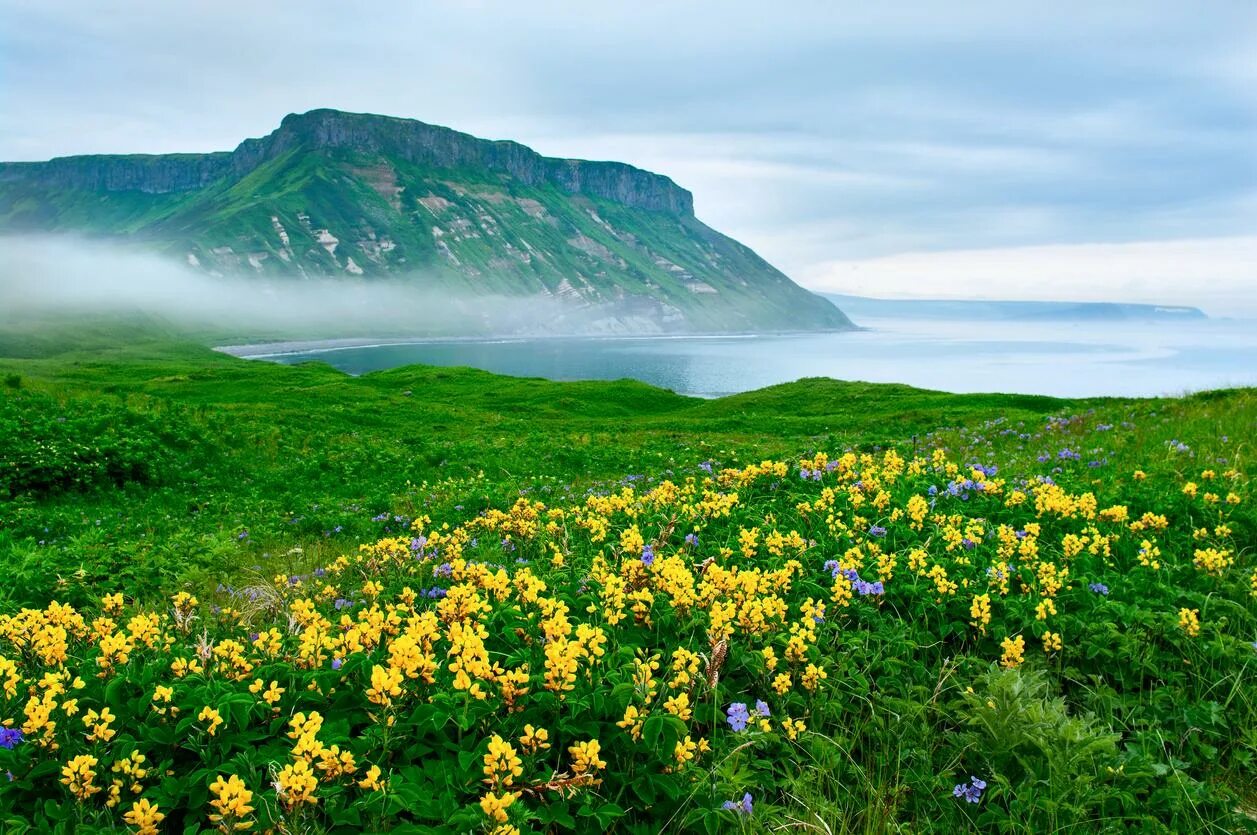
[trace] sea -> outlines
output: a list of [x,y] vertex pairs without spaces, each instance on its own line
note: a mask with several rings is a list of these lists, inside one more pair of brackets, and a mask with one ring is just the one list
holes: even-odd
[[835,333],[590,338],[422,339],[346,345],[254,346],[233,353],[287,364],[318,361],[356,375],[412,364],[473,367],[500,374],[565,381],[631,378],[690,396],[716,397],[811,377],[908,385],[957,393],[994,392],[1038,394],[1065,397],[1176,395],[1208,389],[1257,385],[1257,321],[1232,319],[1077,321],[976,321],[885,318],[861,320],[861,330]]

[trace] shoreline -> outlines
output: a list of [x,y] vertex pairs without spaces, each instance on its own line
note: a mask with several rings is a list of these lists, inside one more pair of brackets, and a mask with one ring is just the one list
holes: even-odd
[[363,348],[416,345],[472,343],[498,343],[549,341],[623,341],[749,339],[836,333],[856,333],[874,330],[866,327],[855,327],[850,329],[797,331],[666,333],[638,335],[606,334],[589,335],[575,334],[552,335],[542,334],[519,334],[456,336],[347,337],[315,339],[296,339],[265,342],[211,346],[214,351],[243,359],[262,359],[300,354],[315,354]]

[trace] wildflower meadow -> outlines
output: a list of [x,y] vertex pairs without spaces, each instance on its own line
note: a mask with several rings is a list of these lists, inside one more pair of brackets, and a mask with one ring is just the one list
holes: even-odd
[[[237,569],[213,583],[190,576],[149,586],[104,578],[60,584],[42,602],[11,603],[0,617],[0,821],[5,832],[614,832],[1233,831],[1252,826],[1257,747],[1257,567],[1251,472],[1252,394],[1050,408],[1044,416],[987,419],[877,443],[796,437],[797,454],[737,461],[682,434],[660,471],[493,491],[482,474],[415,486],[390,506],[356,506],[353,539],[341,531],[287,555],[283,570]],[[231,527],[220,546],[257,558],[257,528]]]

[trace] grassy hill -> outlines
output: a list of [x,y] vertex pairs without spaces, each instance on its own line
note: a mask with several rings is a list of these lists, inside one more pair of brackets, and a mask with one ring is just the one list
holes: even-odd
[[1242,388],[1175,399],[1070,401],[1014,395],[954,395],[899,386],[807,380],[716,400],[696,400],[631,381],[564,383],[416,366],[351,378],[323,364],[285,366],[233,359],[159,326],[99,322],[77,331],[0,333],[0,684],[0,770],[0,817],[6,832],[155,830],[196,831],[215,822],[311,832],[766,832],[794,826],[832,832],[1076,831],[1229,832],[1253,827],[1257,714],[1257,531],[1249,458],[1257,391]]

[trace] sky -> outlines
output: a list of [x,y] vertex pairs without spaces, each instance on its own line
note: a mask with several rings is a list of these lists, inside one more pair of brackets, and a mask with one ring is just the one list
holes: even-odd
[[1213,313],[1257,314],[1257,2],[909,2],[603,2],[445,2],[349,4],[307,0],[82,3],[63,0],[0,0],[0,160],[36,160],[69,154],[224,150],[274,129],[285,114],[323,107],[410,117],[490,138],[518,140],[548,155],[620,160],[668,175],[693,192],[700,219],[751,246],[805,287],[886,297],[1116,300],[1198,305]]

